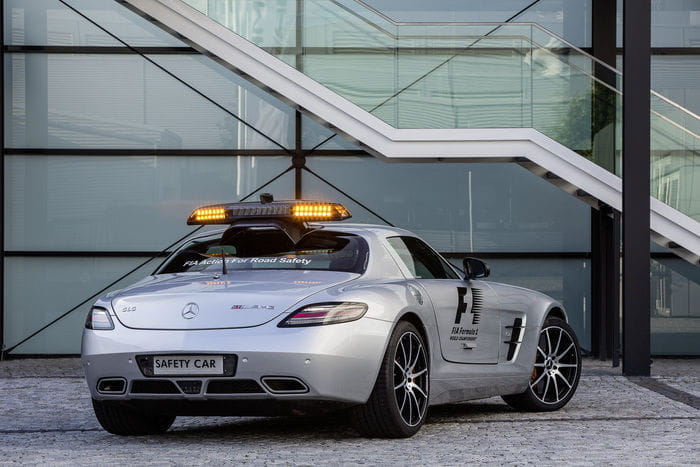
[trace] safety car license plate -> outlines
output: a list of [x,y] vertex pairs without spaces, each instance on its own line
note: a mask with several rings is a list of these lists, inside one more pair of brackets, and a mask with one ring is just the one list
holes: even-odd
[[194,356],[180,355],[166,355],[162,356],[153,356],[153,375],[165,376],[200,375],[224,375],[224,357],[220,355],[198,355]]

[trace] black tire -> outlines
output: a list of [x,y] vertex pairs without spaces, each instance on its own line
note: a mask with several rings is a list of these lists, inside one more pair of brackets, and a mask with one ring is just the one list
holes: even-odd
[[[358,431],[363,435],[369,437],[396,438],[408,438],[418,432],[426,418],[429,398],[429,359],[426,345],[420,333],[412,323],[401,321],[396,326],[391,337],[373,390],[366,404],[351,409],[351,420]],[[411,357],[406,356],[407,351]]]
[[567,404],[574,394],[579,381],[581,370],[581,353],[579,343],[573,330],[564,320],[548,316],[540,333],[535,363],[527,389],[523,393],[501,397],[505,402],[514,408],[525,411],[538,412],[558,410]]
[[151,435],[164,433],[172,424],[176,417],[172,415],[162,415],[139,412],[122,406],[107,402],[92,399],[95,414],[101,426],[108,432],[117,435],[132,436]]

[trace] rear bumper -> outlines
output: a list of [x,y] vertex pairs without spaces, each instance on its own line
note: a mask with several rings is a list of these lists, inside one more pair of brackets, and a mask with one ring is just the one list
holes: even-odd
[[[237,404],[228,404],[224,401],[248,401],[269,402],[273,405],[283,402],[325,401],[354,404],[366,402],[374,385],[393,323],[365,317],[355,322],[304,328],[277,328],[274,323],[252,328],[220,330],[174,331],[134,330],[116,324],[116,329],[109,331],[86,330],[83,334],[82,359],[88,385],[93,398],[100,400],[127,401],[180,401],[182,406],[200,407],[196,411],[206,411],[207,401],[211,401],[210,407],[231,407],[234,412]],[[233,354],[237,356],[237,367],[234,377],[148,377],[143,374],[136,360],[137,355],[182,354]],[[306,386],[305,390],[292,393],[275,392],[263,382],[269,376],[296,378]],[[104,378],[124,378],[124,392],[119,394],[104,394],[97,390],[98,382]],[[153,380],[170,382],[170,391],[153,393],[143,391],[144,384],[139,382]],[[221,393],[221,382],[215,394],[209,390],[213,381],[233,381],[233,388],[245,387],[246,392]],[[182,381],[201,381],[201,389],[195,393],[185,393]]]

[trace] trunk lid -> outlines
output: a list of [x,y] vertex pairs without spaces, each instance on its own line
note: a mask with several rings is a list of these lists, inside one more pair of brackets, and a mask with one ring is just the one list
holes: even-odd
[[112,298],[112,307],[119,321],[125,326],[136,329],[169,330],[197,330],[251,327],[263,324],[289,311],[295,304],[309,296],[325,289],[359,277],[360,274],[328,271],[260,270],[256,271],[235,271],[216,279],[210,274],[186,273],[151,276],[121,291]]

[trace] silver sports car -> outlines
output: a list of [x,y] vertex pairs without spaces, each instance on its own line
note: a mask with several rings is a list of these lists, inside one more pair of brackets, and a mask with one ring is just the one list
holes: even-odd
[[196,209],[188,219],[188,225],[221,224],[226,227],[192,239],[176,251],[151,275],[133,285],[99,298],[87,316],[82,344],[82,359],[97,418],[107,432],[124,435],[152,434],[167,431],[177,415],[237,415],[300,414],[343,408],[361,434],[374,437],[409,437],[421,429],[429,406],[499,395],[516,409],[539,411],[558,410],[570,400],[577,388],[581,365],[579,345],[562,306],[548,296],[530,290],[481,280],[489,275],[489,268],[479,259],[465,258],[461,273],[417,236],[400,228],[335,222],[351,217],[341,204],[312,201],[275,201],[265,193],[259,202],[226,204]]

